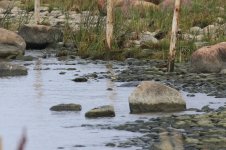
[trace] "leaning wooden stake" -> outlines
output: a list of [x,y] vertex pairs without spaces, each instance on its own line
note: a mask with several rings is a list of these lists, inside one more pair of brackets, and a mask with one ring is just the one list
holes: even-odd
[[107,13],[106,28],[106,37],[107,45],[108,49],[111,49],[112,47],[113,31],[113,1],[115,0],[107,0]]
[[40,22],[40,0],[35,0],[34,9],[34,10],[35,24],[39,24]]
[[168,72],[173,72],[174,70],[174,64],[176,52],[176,47],[177,35],[178,29],[179,15],[181,3],[181,0],[175,0],[175,4],[174,13],[172,25],[172,31],[171,36],[170,47],[168,59]]

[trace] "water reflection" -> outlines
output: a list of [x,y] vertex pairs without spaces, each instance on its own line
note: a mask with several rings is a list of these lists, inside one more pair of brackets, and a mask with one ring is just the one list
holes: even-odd
[[2,141],[1,136],[0,139],[0,150],[3,150]]
[[34,88],[35,94],[35,98],[39,100],[43,97],[43,91],[44,93],[43,89],[43,85],[42,72],[42,59],[39,58],[35,63],[34,69],[35,71],[35,78],[33,86]]
[[111,81],[114,80],[116,78],[115,75],[115,73],[113,69],[113,65],[110,63],[109,62],[106,66],[107,71],[110,75],[110,79],[107,80],[106,84],[107,88],[109,91],[108,97],[112,102],[113,103],[114,103],[116,99],[117,93],[115,89],[116,87],[115,82]]

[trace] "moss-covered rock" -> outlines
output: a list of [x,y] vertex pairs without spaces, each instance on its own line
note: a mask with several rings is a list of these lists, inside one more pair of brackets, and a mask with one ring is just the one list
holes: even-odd
[[87,82],[89,80],[87,78],[83,77],[79,77],[74,79],[71,81],[78,82]]
[[105,117],[115,117],[115,112],[113,106],[107,105],[103,106],[100,107],[96,108],[95,108],[89,111],[85,114],[85,117],[90,118]]
[[9,63],[7,62],[0,62],[0,77],[11,76],[20,76],[27,75],[28,73],[27,68],[23,66],[18,65]]
[[70,103],[72,104],[61,104],[53,106],[49,109],[52,111],[81,111],[82,108],[80,104],[74,104]]

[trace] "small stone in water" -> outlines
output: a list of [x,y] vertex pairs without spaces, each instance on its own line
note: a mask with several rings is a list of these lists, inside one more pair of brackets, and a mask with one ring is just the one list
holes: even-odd
[[89,81],[85,78],[83,77],[79,77],[74,79],[71,81],[78,82],[85,82]]
[[72,147],[86,147],[83,145],[75,145]]
[[67,70],[71,71],[76,70],[78,69],[74,68],[67,68]]
[[58,105],[53,106],[49,109],[52,111],[81,111],[81,105],[77,104],[60,104]]
[[195,94],[187,94],[187,97],[195,97]]
[[62,75],[66,74],[66,72],[61,72],[58,74]]
[[108,143],[104,146],[110,147],[114,147],[117,146],[113,143]]
[[108,91],[112,91],[114,89],[110,88],[107,88]]

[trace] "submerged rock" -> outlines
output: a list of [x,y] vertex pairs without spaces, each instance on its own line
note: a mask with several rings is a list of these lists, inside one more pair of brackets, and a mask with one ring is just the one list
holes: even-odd
[[191,71],[193,72],[202,73],[200,72],[215,73],[219,73],[222,69],[226,69],[226,57],[225,59],[226,51],[226,42],[223,42],[210,46],[203,47],[194,52],[191,57]]
[[145,81],[138,85],[138,86],[129,97],[129,100],[130,112],[134,114],[137,113],[157,112],[182,111],[186,109],[186,104],[183,98],[180,93],[176,90],[174,89],[159,83],[151,81]]
[[114,107],[109,105],[104,105],[106,106],[100,106],[102,107],[95,108],[89,111],[85,114],[85,117],[90,118],[105,117],[115,117],[115,114]]
[[26,46],[26,44],[23,38],[17,34],[11,31],[1,28],[0,29],[0,58],[4,58],[2,59],[9,58],[15,58],[16,56],[24,54]]
[[57,28],[52,27],[43,25],[25,25],[21,27],[19,31],[19,35],[20,35],[25,39],[27,46],[27,48],[34,49],[43,49],[47,47],[53,47],[55,46],[57,42],[59,42],[63,41],[63,34],[61,30]]
[[79,77],[74,79],[71,81],[78,82],[87,82],[89,80],[87,78],[83,77]]
[[0,62],[0,77],[11,76],[21,76],[26,75],[28,74],[27,69],[26,67],[14,64],[12,64],[5,62]]
[[80,104],[74,104],[70,103],[72,104],[61,104],[53,106],[49,109],[52,111],[81,111],[82,108]]

